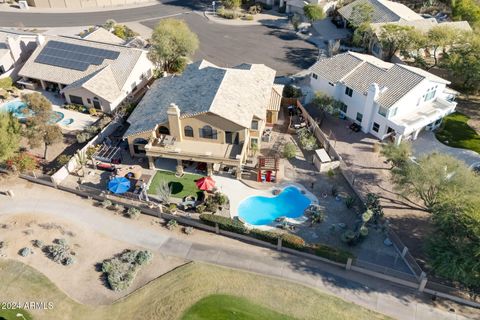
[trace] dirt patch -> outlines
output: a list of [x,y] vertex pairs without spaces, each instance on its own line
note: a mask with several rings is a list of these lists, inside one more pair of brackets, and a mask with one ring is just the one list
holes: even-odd
[[461,96],[457,99],[458,105],[456,110],[470,117],[468,124],[478,132],[480,132],[480,96]]
[[[72,298],[82,303],[94,305],[108,304],[134,291],[154,279],[176,267],[185,263],[182,259],[155,254],[151,263],[141,269],[131,287],[121,292],[115,292],[106,287],[102,274],[98,269],[97,264],[126,249],[143,249],[125,243],[108,238],[90,230],[52,216],[25,214],[20,215],[1,217],[0,222],[1,233],[0,240],[6,242],[6,247],[0,250],[0,257],[18,260],[31,266],[43,273]],[[46,246],[56,239],[66,239],[71,249],[75,254],[76,261],[73,265],[65,266],[54,262],[45,255],[40,248],[33,246],[32,240],[41,240]],[[33,250],[33,254],[23,258],[18,252],[25,246]]]

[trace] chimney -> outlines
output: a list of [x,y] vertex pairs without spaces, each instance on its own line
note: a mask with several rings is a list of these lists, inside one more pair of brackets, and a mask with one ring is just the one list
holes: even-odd
[[171,103],[167,111],[168,119],[170,134],[175,137],[178,141],[182,141],[183,137],[181,127],[180,115],[180,111],[179,107],[175,104]]

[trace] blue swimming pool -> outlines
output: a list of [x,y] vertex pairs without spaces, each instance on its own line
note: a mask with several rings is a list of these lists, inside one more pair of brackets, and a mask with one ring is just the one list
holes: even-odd
[[307,196],[301,193],[300,189],[294,186],[289,186],[282,190],[282,192],[278,195],[273,197],[255,196],[250,197],[239,203],[238,210],[238,216],[251,225],[267,225],[273,222],[277,218],[283,216],[290,218],[297,218],[303,215],[305,210],[312,202]]
[[[26,103],[20,100],[15,100],[6,103],[0,106],[0,112],[4,111],[7,112],[11,112],[15,117],[19,119],[19,121],[25,120],[33,115],[33,112],[27,107]],[[57,111],[53,111],[50,118],[49,123],[54,124],[60,121],[64,118],[64,113]]]

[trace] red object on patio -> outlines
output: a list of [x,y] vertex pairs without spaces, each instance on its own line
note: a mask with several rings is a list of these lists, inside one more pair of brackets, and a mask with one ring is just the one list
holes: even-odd
[[196,182],[196,185],[199,189],[204,191],[208,191],[212,190],[215,185],[215,181],[209,176],[198,179]]

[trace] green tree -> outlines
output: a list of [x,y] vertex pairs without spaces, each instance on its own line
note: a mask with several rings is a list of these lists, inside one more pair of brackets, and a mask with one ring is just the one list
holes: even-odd
[[308,4],[304,6],[303,11],[304,9],[304,14],[310,22],[312,22],[326,18],[325,17],[325,13],[320,5],[316,4]]
[[408,26],[404,26],[393,24],[386,24],[381,27],[381,31],[379,36],[379,40],[386,59],[389,62],[397,51],[406,51],[411,48],[412,42],[412,38],[416,37],[416,31],[414,27]]
[[371,21],[374,9],[371,4],[365,3],[361,3],[354,6],[353,6],[351,14],[348,20],[348,21],[352,27],[357,28],[361,26],[362,25],[366,24],[368,25]]
[[116,24],[117,24],[115,20],[111,19],[109,19],[103,24],[103,28],[104,28],[109,31],[113,29]]
[[283,156],[288,159],[294,158],[296,155],[297,150],[296,145],[290,142],[286,144],[285,144],[282,151]]
[[352,39],[353,44],[360,47],[368,49],[369,45],[374,34],[374,32],[369,23],[364,23],[355,28]]
[[464,35],[464,40],[459,43],[449,50],[446,59],[446,64],[456,78],[462,81],[462,86],[465,91],[469,93],[475,93],[480,91],[480,35],[471,33]]
[[434,65],[431,67],[437,66],[438,62],[437,52],[439,48],[442,48],[444,53],[446,52],[446,48],[455,44],[459,39],[459,34],[458,29],[453,28],[448,26],[437,25],[428,31],[427,36],[427,42],[428,46],[433,48]]
[[480,4],[474,0],[451,0],[452,13],[453,19],[458,21],[461,20],[465,20],[469,22],[472,26],[472,27],[476,28],[480,26]]
[[21,128],[17,120],[12,114],[4,112],[0,112],[0,163],[10,158],[19,148]]
[[149,53],[150,59],[156,64],[158,69],[170,72],[173,70],[178,61],[184,59],[193,54],[198,49],[199,43],[197,35],[191,31],[186,23],[182,20],[170,19],[164,19],[154,29],[151,40],[151,47]]
[[395,167],[400,167],[407,164],[412,153],[411,146],[409,142],[402,141],[399,145],[393,144],[395,143],[390,143],[382,145],[382,148],[380,152],[382,156],[386,158],[388,162],[392,164],[392,169]]
[[403,196],[415,196],[421,199],[427,210],[432,211],[435,206],[441,204],[447,199],[451,199],[460,198],[476,192],[480,192],[480,179],[462,162],[450,156],[443,154],[431,154],[420,158],[417,163],[409,162],[392,170],[394,182],[397,188],[401,191]]

